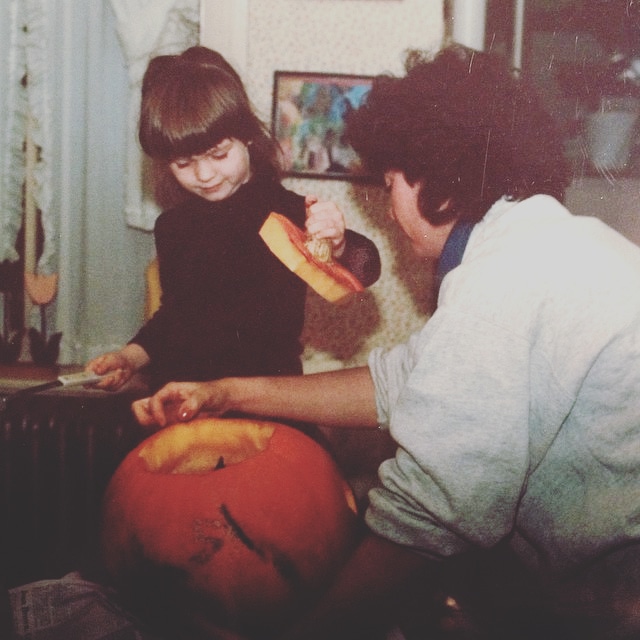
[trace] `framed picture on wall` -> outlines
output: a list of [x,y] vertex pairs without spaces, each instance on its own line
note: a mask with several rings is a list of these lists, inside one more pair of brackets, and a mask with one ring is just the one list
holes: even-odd
[[282,71],[275,71],[274,78],[272,121],[272,130],[283,151],[286,174],[293,176],[342,179],[364,179],[368,177],[364,171],[357,155],[344,139],[345,119],[349,112],[359,108],[371,87],[373,77],[355,75]]

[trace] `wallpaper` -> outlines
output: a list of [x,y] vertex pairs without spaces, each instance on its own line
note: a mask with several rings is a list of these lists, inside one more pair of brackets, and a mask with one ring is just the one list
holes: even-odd
[[[270,121],[273,75],[275,70],[328,72],[371,75],[384,72],[402,73],[404,54],[410,48],[434,49],[440,46],[444,30],[442,0],[249,0],[248,54],[245,81],[252,101],[264,120]],[[286,178],[286,186],[299,193],[310,194],[336,202],[344,212],[349,227],[366,235],[375,241],[381,253],[382,277],[362,295],[341,306],[333,306],[312,292],[308,296],[305,333],[305,371],[315,371],[344,365],[363,364],[370,349],[377,346],[389,346],[403,341],[424,323],[432,306],[433,292],[433,265],[420,262],[413,257],[406,243],[386,216],[387,202],[385,193],[378,187],[344,180]]]

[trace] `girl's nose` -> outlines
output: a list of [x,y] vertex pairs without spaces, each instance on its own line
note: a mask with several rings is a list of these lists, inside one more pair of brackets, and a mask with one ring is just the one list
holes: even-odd
[[215,163],[211,158],[207,157],[197,158],[194,169],[197,180],[203,183],[209,182],[215,176]]

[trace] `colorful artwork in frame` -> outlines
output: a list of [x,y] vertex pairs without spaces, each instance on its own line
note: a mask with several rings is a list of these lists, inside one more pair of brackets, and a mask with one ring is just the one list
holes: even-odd
[[272,117],[272,130],[283,151],[286,175],[343,179],[363,179],[367,177],[355,152],[344,140],[345,119],[350,111],[358,108],[363,102],[372,85],[372,77],[342,74],[275,71]]

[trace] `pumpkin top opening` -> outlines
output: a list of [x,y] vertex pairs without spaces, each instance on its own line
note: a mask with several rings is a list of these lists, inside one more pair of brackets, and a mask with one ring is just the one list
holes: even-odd
[[241,462],[258,454],[266,449],[275,429],[273,425],[230,420],[222,421],[208,421],[203,420],[187,424],[176,424],[163,430],[146,442],[139,452],[149,471],[164,474],[196,474],[205,473]]

